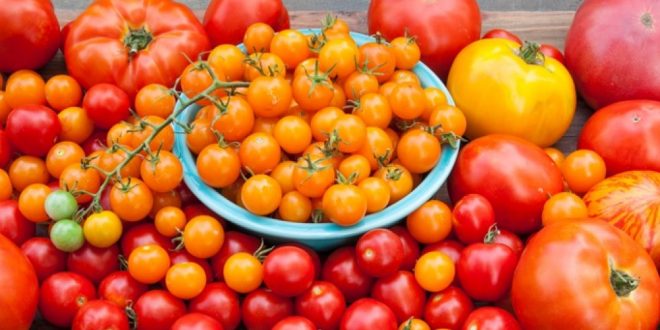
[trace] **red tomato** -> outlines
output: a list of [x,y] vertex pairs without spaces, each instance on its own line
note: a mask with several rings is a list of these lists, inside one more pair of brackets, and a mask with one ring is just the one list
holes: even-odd
[[660,162],[656,161],[660,158],[660,101],[628,101],[616,103],[601,109],[589,118],[582,129],[578,142],[578,149],[589,149],[594,151],[602,157],[606,164],[607,173],[608,177],[624,171],[635,170],[647,170],[660,171]]
[[205,13],[203,22],[204,26],[213,46],[226,43],[231,44],[237,44],[241,42],[246,31],[249,26],[254,23],[260,22],[268,24],[276,31],[288,29],[290,25],[288,12],[281,0],[213,0],[209,5]]
[[458,329],[462,326],[474,307],[472,302],[468,296],[459,288],[451,286],[442,291],[432,294],[427,301],[424,312],[424,319],[432,328],[436,329],[441,328]]
[[421,318],[426,300],[426,296],[425,292],[417,282],[413,273],[406,271],[399,271],[391,275],[380,278],[374,284],[371,295],[375,299],[387,305],[397,317],[398,324],[412,317]]
[[493,302],[503,299],[510,290],[514,272],[518,261],[518,258],[515,252],[507,246],[496,243],[477,243],[468,246],[462,250],[461,255],[456,265],[456,272],[461,286],[469,296],[475,300]]
[[115,271],[119,270],[119,248],[115,245],[106,248],[98,248],[86,243],[81,248],[70,254],[67,259],[67,270],[84,276],[95,283],[99,283],[104,277]]
[[78,310],[89,301],[96,299],[96,291],[93,283],[84,277],[75,273],[67,272],[61,272],[48,277],[42,284],[39,294],[39,310],[42,317],[51,324],[61,327],[70,327],[73,320]]
[[545,44],[541,44],[539,50],[544,56],[553,58],[563,64],[564,64],[564,57],[561,51],[555,47],[551,45]]
[[357,263],[355,251],[354,247],[344,247],[336,250],[329,255],[323,266],[322,279],[331,283],[337,286],[344,296],[347,302],[351,302],[368,295],[371,290],[373,279],[360,268]]
[[135,302],[134,307],[137,323],[137,330],[156,330],[169,329],[174,323],[178,319],[186,313],[186,307],[183,302],[166,291],[162,290],[152,290],[144,294]]
[[244,252],[252,254],[259,248],[260,244],[259,239],[253,236],[235,231],[229,231],[225,233],[224,242],[219,252],[211,258],[211,263],[213,271],[217,280],[222,281],[223,279],[223,271],[226,260],[232,255],[239,252]]
[[98,128],[109,129],[115,124],[129,117],[129,110],[130,102],[128,94],[116,86],[108,83],[96,84],[88,90],[83,99],[83,107],[86,111],[89,117]]
[[255,330],[271,330],[274,325],[281,320],[293,314],[293,305],[290,299],[279,296],[270,291],[263,289],[257,289],[246,296],[243,301],[242,306],[243,323],[248,329]]
[[263,280],[267,287],[277,294],[284,297],[291,297],[299,295],[311,286],[315,277],[315,271],[312,259],[308,253],[300,248],[292,246],[276,247],[266,258],[263,263]]
[[7,134],[4,130],[0,128],[0,168],[4,168],[9,162],[12,156],[13,150],[9,138]]
[[495,216],[493,208],[489,201],[481,195],[475,194],[468,194],[461,198],[454,206],[452,219],[454,232],[460,241],[467,244],[483,242],[485,236],[488,232],[491,226],[495,224]]
[[28,220],[23,216],[18,207],[18,202],[15,200],[6,200],[4,201],[0,201],[0,233],[10,240],[15,244],[23,244],[25,241],[34,236],[36,227],[35,223]]
[[431,244],[424,247],[421,253],[423,255],[429,252],[441,252],[448,256],[455,263],[457,263],[461,253],[465,246],[460,242],[453,240],[443,240],[443,241]]
[[0,283],[4,283],[4,287],[3,292],[0,296],[0,306],[4,306],[0,312],[0,324],[7,329],[29,329],[36,312],[38,297],[38,279],[28,259],[21,254],[21,250],[8,239],[4,236],[0,235],[0,271]]
[[283,319],[278,322],[273,328],[273,330],[315,330],[317,329],[314,324],[308,319],[304,317],[298,316],[290,316]]
[[497,307],[481,307],[471,312],[461,329],[468,330],[474,329],[503,330],[520,330],[522,329],[515,317],[505,310]]
[[287,243],[279,246],[290,246],[297,247],[304,250],[312,259],[312,260],[314,267],[314,278],[315,280],[320,278],[322,269],[320,256],[319,255],[315,250],[310,247],[306,245],[294,242],[290,243]]
[[208,39],[194,13],[183,4],[172,1],[147,2],[113,1],[104,0],[94,2],[72,22],[67,25],[64,52],[68,72],[86,89],[100,83],[110,83],[116,85],[133,97],[142,87],[152,83],[171,86],[189,64],[189,59],[196,59],[199,53],[210,48]]
[[130,329],[128,318],[123,309],[117,305],[105,300],[95,300],[87,303],[79,309],[73,321],[72,330],[93,330],[102,329],[125,330]]
[[107,133],[101,130],[97,130],[81,144],[86,155],[90,155],[94,152],[104,150],[109,147],[105,145],[107,138]]
[[39,237],[33,237],[26,241],[21,246],[21,250],[30,262],[33,267],[40,282],[44,280],[51,275],[65,270],[67,254],[61,251],[54,246],[49,238]]
[[[561,173],[550,157],[542,149],[528,141],[508,135],[489,135],[472,141],[462,149],[448,183],[448,191],[453,202],[470,193],[477,193],[489,200],[493,207],[496,221],[500,227],[518,234],[529,233],[541,227],[541,216],[543,207],[548,196],[563,191],[563,181]],[[506,159],[506,166],[502,166],[501,160]]]
[[408,270],[412,271],[417,260],[420,255],[420,250],[418,242],[414,238],[407,229],[406,227],[400,225],[391,228],[390,230],[399,236],[400,240],[403,245],[403,260],[400,269],[403,270]]
[[494,38],[498,38],[510,40],[522,45],[522,41],[521,40],[518,36],[511,32],[507,30],[503,29],[492,29],[487,32],[483,35],[482,39]]
[[42,157],[46,155],[55,142],[61,131],[61,125],[56,113],[49,108],[39,105],[27,105],[14,108],[8,115],[6,125],[6,133],[13,147],[22,153],[28,155]]
[[404,1],[391,0],[376,0],[371,2],[368,13],[369,34],[379,32],[388,40],[401,36],[406,32],[417,39],[421,52],[421,60],[426,64],[442,78],[446,79],[451,64],[459,51],[473,41],[478,40],[481,32],[481,16],[477,2],[472,0],[429,1],[425,0]]
[[386,305],[376,300],[369,298],[362,298],[349,306],[342,319],[340,329],[343,330],[369,330],[373,329],[386,330],[393,330],[397,329],[397,322],[396,317],[390,308]]
[[524,248],[524,244],[520,238],[515,234],[509,231],[502,229],[497,229],[494,234],[493,243],[497,243],[505,245],[512,249],[519,258]]
[[145,223],[133,227],[124,233],[121,239],[121,251],[123,255],[127,256],[137,247],[150,244],[157,244],[166,250],[170,250],[174,248],[174,246],[170,240],[170,239],[160,234],[152,223]]
[[323,281],[315,281],[311,287],[296,298],[295,305],[296,314],[303,316],[311,320],[318,329],[337,329],[346,308],[346,303],[343,295],[339,289],[332,283]]
[[122,308],[132,304],[138,300],[138,298],[148,290],[148,286],[139,282],[131,277],[130,273],[126,271],[116,271],[105,277],[100,283],[98,287],[98,293],[100,298],[105,300],[112,301]]
[[399,269],[403,260],[403,245],[398,236],[388,229],[375,229],[364,234],[358,241],[356,245],[356,257],[357,263],[361,270],[370,275],[376,277],[381,277],[392,274]]
[[59,24],[52,3],[46,0],[11,0],[3,2],[4,10],[0,11],[0,19],[3,23],[3,27],[0,33],[0,72],[13,72],[22,69],[37,69],[42,67],[51,60],[59,48],[61,40]]
[[[573,77],[578,91],[592,108],[597,109],[618,101],[629,100],[660,100],[660,77],[655,70],[648,70],[660,66],[660,36],[657,32],[657,23],[660,19],[660,8],[654,0],[611,0],[605,1],[589,0],[583,2],[576,14],[567,35],[565,45],[566,65]],[[643,51],[639,52],[642,44]]]
[[172,325],[171,330],[223,330],[222,326],[219,322],[207,315],[199,313],[190,313],[181,317]]
[[225,330],[232,330],[238,327],[241,319],[240,314],[240,304],[238,294],[232,290],[223,282],[208,284],[205,288],[197,297],[190,301],[190,312],[196,312],[208,315],[213,318],[221,324]]

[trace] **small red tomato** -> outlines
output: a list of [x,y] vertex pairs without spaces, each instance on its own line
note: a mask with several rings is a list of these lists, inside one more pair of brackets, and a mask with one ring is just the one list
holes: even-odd
[[421,318],[426,300],[426,293],[417,282],[414,275],[408,271],[399,271],[391,275],[384,277],[378,279],[373,287],[371,296],[389,307],[396,316],[399,324],[412,317]]
[[347,302],[351,302],[368,295],[371,290],[373,279],[368,275],[357,265],[356,254],[354,247],[344,247],[336,250],[329,255],[323,267],[322,279],[335,285],[343,294]]
[[263,280],[267,287],[275,293],[284,297],[291,297],[299,295],[310,287],[314,281],[315,271],[313,261],[310,255],[304,250],[300,248],[292,246],[283,246],[275,249],[269,253],[263,263]]
[[494,38],[498,38],[510,40],[522,45],[522,41],[521,40],[518,36],[511,32],[507,30],[503,29],[492,29],[484,34],[482,38],[483,39]]
[[374,299],[368,298],[362,298],[349,306],[342,319],[340,329],[345,330],[370,330],[374,329],[383,330],[397,330],[397,322],[396,317],[390,308],[386,305]]
[[344,313],[346,307],[346,303],[343,295],[339,289],[332,283],[323,281],[316,281],[311,287],[296,298],[295,304],[296,314],[303,316],[311,320],[316,327],[320,329],[334,329],[338,328],[341,318]]
[[519,258],[524,248],[524,244],[518,235],[517,235],[512,232],[502,229],[498,229],[495,234],[494,239],[493,237],[493,242],[505,245],[512,249]]
[[281,320],[293,314],[293,305],[290,299],[282,297],[264,289],[257,289],[246,296],[242,304],[242,313],[244,325],[249,329],[254,330],[271,330],[274,325]]
[[130,114],[129,110],[130,102],[128,94],[118,87],[111,84],[104,83],[95,85],[88,90],[83,99],[83,107],[86,111],[89,117],[98,128],[109,129],[115,124],[127,118]]
[[452,220],[453,224],[454,232],[461,242],[467,244],[483,242],[485,236],[488,232],[491,226],[495,225],[495,217],[494,210],[490,202],[484,197],[477,194],[468,194],[460,199],[454,207]]
[[222,325],[217,321],[211,317],[204,314],[198,313],[190,313],[181,317],[175,321],[170,330],[223,330]]
[[420,248],[418,243],[410,233],[405,226],[396,226],[391,228],[391,231],[398,235],[403,245],[403,260],[400,269],[412,271],[416,262],[420,255]]
[[310,320],[304,317],[298,316],[290,316],[281,320],[274,326],[272,330],[315,330],[318,328]]
[[26,155],[41,157],[45,156],[56,141],[61,131],[61,125],[57,114],[49,108],[41,105],[25,105],[13,109],[8,115],[6,125],[6,133],[12,146],[20,152]]
[[440,292],[434,293],[430,296],[425,307],[424,314],[424,320],[434,329],[444,328],[455,329],[459,329],[464,323],[468,316],[474,308],[472,301],[461,289],[451,286]]
[[183,302],[168,292],[163,290],[152,290],[144,294],[135,302],[134,307],[138,326],[136,330],[153,330],[170,329],[174,322],[186,313],[186,307]]
[[119,270],[119,250],[116,245],[113,245],[108,248],[98,248],[86,243],[82,247],[69,255],[67,261],[67,268],[69,271],[77,273],[86,277],[95,283],[99,283],[104,277],[115,271]]
[[41,285],[39,297],[39,310],[42,317],[51,324],[61,327],[70,327],[75,316],[79,309],[89,301],[96,299],[96,292],[93,282],[78,274],[70,272],[61,272],[50,276]]
[[563,64],[565,63],[564,61],[564,57],[561,51],[555,47],[551,45],[545,44],[541,44],[539,49],[541,53],[547,57],[549,57],[553,58]]
[[382,277],[396,272],[400,267],[403,261],[403,245],[399,237],[391,231],[387,229],[375,229],[364,234],[358,241],[356,245],[356,257],[358,266],[366,273],[375,277]]
[[479,301],[495,302],[504,298],[511,288],[514,272],[518,261],[518,257],[514,251],[506,245],[491,242],[489,243],[477,243],[467,246],[461,253],[459,260],[456,265],[457,275],[461,286],[470,297]]
[[148,286],[137,281],[126,271],[118,271],[110,274],[101,281],[98,288],[99,297],[105,300],[112,301],[122,308],[134,303],[148,290]]
[[0,233],[12,241],[14,244],[19,245],[23,243],[30,238],[34,236],[36,227],[34,222],[28,220],[23,216],[18,207],[18,202],[15,200],[6,200],[4,201],[0,201]]
[[515,317],[505,310],[497,307],[481,307],[471,312],[467,318],[462,328],[465,330],[476,329],[503,330],[520,330],[522,329]]
[[102,329],[125,330],[130,329],[128,318],[123,309],[117,305],[109,301],[103,300],[95,300],[87,303],[79,309],[73,321],[72,330],[93,330]]
[[429,252],[441,252],[447,255],[454,263],[458,262],[461,252],[465,246],[461,243],[457,241],[453,240],[446,240],[439,242],[428,245],[423,248],[421,255],[423,255]]
[[21,251],[28,259],[34,268],[35,271],[40,282],[44,280],[49,276],[58,272],[65,271],[67,254],[61,251],[54,246],[49,238],[39,237],[34,237],[24,242],[21,246]]
[[240,323],[240,306],[239,297],[237,293],[229,288],[225,283],[220,282],[208,284],[201,293],[190,302],[190,312],[198,312],[209,316],[220,322],[225,330],[232,330],[237,328]]

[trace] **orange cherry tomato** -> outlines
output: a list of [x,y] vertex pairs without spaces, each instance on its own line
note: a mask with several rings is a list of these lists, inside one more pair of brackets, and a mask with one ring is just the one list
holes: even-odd
[[339,183],[329,187],[323,195],[322,205],[324,214],[333,222],[341,226],[350,226],[359,222],[366,215],[368,202],[365,192],[355,185]]
[[377,127],[367,127],[366,134],[366,142],[357,153],[365,157],[368,161],[372,170],[376,170],[381,166],[387,165],[392,158],[395,150],[391,140],[386,131],[383,130]]
[[156,214],[154,220],[154,224],[158,232],[162,235],[168,237],[173,237],[183,230],[186,224],[186,215],[181,209],[177,207],[168,206],[160,209]]
[[387,182],[390,189],[390,205],[398,201],[410,193],[413,187],[413,178],[410,172],[404,167],[398,164],[390,164],[381,168],[373,174],[375,177],[379,177]]
[[341,79],[347,77],[356,70],[356,64],[358,57],[358,48],[354,42],[349,38],[341,38],[328,41],[321,49],[318,56],[319,66],[320,71],[329,73],[333,77],[337,77]]
[[444,105],[448,105],[447,96],[440,89],[433,87],[428,87],[424,89],[425,101],[425,110],[421,117],[423,119],[428,121],[430,117],[432,112],[437,108]]
[[588,217],[588,210],[586,205],[580,197],[570,192],[562,192],[552,196],[544,205],[542,215],[542,222],[544,226],[557,222],[582,219]]
[[419,174],[428,172],[436,165],[440,158],[441,154],[441,143],[435,136],[421,129],[411,129],[402,135],[397,146],[397,156],[402,165],[406,167],[410,172]]
[[66,75],[57,75],[50,78],[46,83],[44,88],[46,99],[51,108],[57,111],[60,111],[67,108],[80,105],[82,97],[82,92],[81,87],[77,81],[73,77]]
[[432,127],[440,127],[435,133],[453,133],[458,136],[462,136],[465,132],[467,124],[466,118],[462,111],[456,107],[449,105],[440,105],[434,109],[429,117],[429,125]]
[[430,244],[442,241],[448,236],[452,228],[452,210],[444,203],[437,200],[430,200],[423,205],[408,216],[406,220],[406,225],[411,235],[419,242],[425,244]]
[[328,137],[332,132],[334,128],[334,124],[337,119],[345,113],[342,110],[336,107],[326,107],[317,112],[312,116],[311,123],[311,127],[313,136],[316,141],[326,141]]
[[84,168],[79,164],[70,164],[62,172],[59,179],[59,185],[61,189],[74,192],[77,195],[76,200],[81,204],[91,201],[93,197],[89,194],[95,194],[99,190],[101,183],[101,178],[97,170],[90,168]]
[[8,174],[5,170],[0,168],[0,201],[2,201],[10,199],[13,191],[13,187],[10,178]]
[[186,135],[186,144],[194,154],[198,154],[207,146],[212,144],[216,142],[216,137],[215,137],[211,128],[211,120],[206,118],[201,118],[193,120],[192,124],[192,128],[190,132]]
[[167,251],[158,245],[154,244],[148,244],[133,249],[128,258],[128,270],[131,276],[140,283],[149,284],[155,284],[164,278],[170,266],[170,259]]
[[153,83],[145,86],[139,90],[135,98],[135,109],[138,116],[143,117],[152,115],[153,116],[157,116],[162,118],[166,118],[173,112],[176,102],[176,100],[170,89],[165,86],[160,84]]
[[215,47],[209,55],[207,61],[211,67],[224,74],[223,80],[230,81],[236,81],[241,80],[244,74],[244,68],[245,54],[235,45],[223,44]]
[[374,75],[367,73],[359,71],[355,71],[348,76],[344,81],[344,92],[348,99],[353,100],[358,100],[362,96],[368,93],[377,93],[379,89],[379,84],[378,79]]
[[239,252],[232,255],[227,259],[223,268],[223,276],[226,283],[231,289],[239,293],[248,293],[255,290],[261,286],[263,279],[263,267],[260,261],[254,256],[245,252]]
[[241,189],[240,195],[243,206],[249,211],[258,215],[267,215],[273,213],[279,207],[282,197],[282,190],[277,181],[269,176],[261,174],[250,177],[245,182]]
[[166,150],[162,150],[154,155],[149,155],[141,162],[140,171],[140,175],[145,184],[152,190],[156,192],[165,192],[170,191],[179,186],[183,178],[183,168],[178,158],[172,153]]
[[273,170],[281,160],[281,149],[276,139],[271,135],[263,133],[253,133],[246,138],[241,144],[239,151],[239,155],[242,165],[254,174],[260,174],[267,173]]
[[261,76],[286,77],[286,66],[280,57],[272,53],[265,52],[267,53],[253,53],[248,56],[245,61],[246,61],[244,69],[244,79],[250,82]]
[[425,107],[425,97],[424,92],[419,86],[408,83],[400,83],[394,87],[388,99],[393,113],[398,117],[405,120],[410,120],[418,118],[424,113]]
[[[135,149],[147,139],[154,131],[154,127],[162,125],[165,119],[155,116],[146,116],[140,119],[140,123],[136,124],[134,129],[138,130],[132,134],[134,134],[132,149]],[[172,125],[167,125],[157,134],[153,138],[149,144],[149,148],[153,152],[160,150],[164,150],[171,151],[174,145],[174,131]]]
[[447,288],[452,282],[455,276],[455,266],[451,258],[442,252],[433,251],[422,255],[417,261],[414,268],[415,278],[420,286],[427,291],[432,292],[438,292]]
[[174,296],[181,299],[191,299],[199,295],[204,290],[207,280],[205,270],[198,263],[192,262],[183,262],[172,265],[166,273],[165,282],[168,291]]
[[56,144],[50,149],[46,157],[46,166],[49,173],[55,178],[59,178],[62,172],[68,165],[80,163],[80,162],[85,156],[84,150],[77,143],[65,141]]
[[295,69],[297,65],[310,56],[310,53],[307,42],[307,38],[299,31],[291,29],[286,29],[276,33],[272,39],[270,45],[270,52],[271,52],[279,56],[283,61],[288,69]]
[[323,196],[327,188],[331,186],[335,180],[335,171],[330,161],[322,155],[315,155],[307,154],[299,159],[293,172],[293,180],[295,188],[304,195],[311,198],[317,198]]
[[233,184],[239,178],[241,163],[238,155],[232,147],[225,146],[221,146],[216,143],[205,147],[199,154],[196,161],[197,170],[201,179],[210,186],[216,188],[225,188]]
[[218,253],[224,242],[224,229],[218,220],[213,217],[206,215],[200,215],[192,218],[186,224],[183,233],[183,243],[186,250],[188,252],[195,257],[204,259],[209,258]]
[[110,204],[112,211],[116,213],[122,220],[132,222],[139,221],[147,217],[152,209],[153,203],[153,194],[144,182],[134,177],[128,177],[121,180],[113,185],[110,191]]
[[21,191],[18,200],[18,207],[22,215],[27,219],[33,222],[40,223],[50,220],[45,210],[45,201],[51,191],[51,189],[47,185],[39,183],[28,185],[24,190]]
[[334,97],[334,87],[331,81],[326,74],[320,73],[317,69],[316,71],[302,75],[294,76],[292,83],[292,87],[293,97],[302,110],[310,112],[314,112],[329,106]]
[[153,205],[151,210],[149,213],[149,217],[154,218],[158,212],[163,208],[170,206],[179,208],[182,206],[182,202],[181,197],[177,190],[172,190],[165,192],[152,192],[153,196]]
[[296,163],[292,161],[283,161],[274,168],[270,175],[273,178],[278,182],[281,188],[283,195],[291,191],[295,190],[293,179],[293,175],[296,165]]
[[371,173],[371,169],[370,164],[368,159],[362,155],[358,154],[354,154],[345,158],[341,161],[339,165],[338,170],[344,177],[348,178],[354,175],[355,177],[353,183],[357,185],[362,181],[369,177]]
[[[181,90],[189,99],[199,95],[212,85],[213,80],[209,70],[220,80],[224,80],[225,75],[216,68],[212,66],[206,67],[200,62],[192,62],[184,70],[180,78],[180,84]],[[209,95],[211,96],[219,98],[225,95],[227,93],[222,89],[217,89]],[[212,103],[207,99],[203,98],[195,103],[202,105],[207,105]]]
[[214,129],[223,136],[226,141],[240,141],[250,134],[254,125],[254,113],[251,106],[246,99],[241,96],[236,95],[231,97],[222,99],[221,103],[225,104],[225,108],[222,113],[216,109],[214,105],[208,106],[212,108],[213,115],[210,119]]
[[394,55],[396,62],[396,67],[399,69],[404,69],[408,70],[413,68],[419,61],[421,57],[421,51],[414,38],[406,37],[397,37],[390,42],[391,50]]
[[383,210],[389,204],[390,198],[390,190],[387,182],[380,178],[376,177],[369,177],[359,183],[358,187],[363,190],[367,198],[367,213],[374,213]]
[[58,116],[62,129],[59,136],[59,141],[69,141],[80,144],[87,140],[91,135],[93,133],[94,127],[93,121],[90,119],[85,110],[79,107],[69,107],[58,113]]
[[592,187],[599,182],[605,179],[606,173],[606,166],[604,160],[594,151],[584,149],[575,151],[566,157],[561,166],[561,171],[570,189],[577,194],[584,194]]
[[363,44],[359,48],[359,53],[358,62],[361,67],[366,66],[369,70],[373,70],[379,83],[383,83],[390,79],[391,76],[395,70],[396,66],[396,58],[388,46],[384,44],[373,42]]
[[279,120],[274,128],[273,135],[275,139],[284,151],[290,154],[298,154],[303,152],[309,145],[312,139],[312,131],[310,125],[305,120],[298,116],[285,116]]
[[310,199],[299,192],[294,190],[284,194],[280,203],[278,210],[279,217],[283,220],[294,222],[307,222],[311,215],[312,211],[312,203]]
[[400,84],[410,84],[412,85],[421,87],[421,84],[419,79],[415,73],[411,71],[407,70],[396,70],[393,74],[389,81],[390,82],[392,82]]
[[351,114],[344,114],[335,120],[333,131],[336,131],[339,142],[338,145],[338,150],[347,153],[352,153],[358,151],[365,143],[367,136],[367,132],[365,123],[359,116]]
[[275,33],[273,29],[270,25],[260,22],[252,24],[247,28],[243,39],[243,43],[248,53],[248,54],[268,52],[270,49],[270,45]]
[[544,149],[544,150],[557,166],[557,167],[561,168],[562,164],[565,159],[564,153],[555,148],[549,147]]
[[33,104],[40,105],[46,104],[45,83],[42,77],[36,72],[29,70],[20,70],[11,74],[6,82],[4,99],[8,106],[13,109],[20,106]]
[[385,129],[390,125],[392,118],[392,111],[386,97],[381,94],[375,93],[368,93],[361,96],[355,110],[352,112],[362,118],[366,125]]
[[38,183],[46,184],[49,180],[50,177],[45,162],[39,158],[31,156],[20,156],[13,161],[10,166],[8,172],[12,186],[18,191],[21,191],[31,184]]

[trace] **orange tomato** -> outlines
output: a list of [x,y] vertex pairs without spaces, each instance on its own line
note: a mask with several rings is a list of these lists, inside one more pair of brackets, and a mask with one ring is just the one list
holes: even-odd
[[544,205],[542,215],[542,222],[544,226],[557,222],[571,220],[577,220],[587,218],[588,212],[585,202],[578,196],[569,192],[562,192],[552,196]]
[[444,203],[437,200],[430,200],[423,205],[408,216],[406,220],[406,226],[413,237],[419,242],[425,244],[430,244],[442,241],[450,234],[452,227],[452,210]]
[[45,162],[39,158],[31,156],[20,156],[13,161],[10,166],[8,172],[12,186],[18,191],[21,191],[31,184],[38,183],[46,184],[49,180],[50,177]]
[[596,184],[605,179],[606,175],[606,166],[604,160],[596,152],[589,150],[577,150],[566,157],[561,166],[561,171],[570,189],[577,194],[583,194]]
[[18,207],[22,215],[27,219],[33,222],[40,223],[50,220],[45,210],[45,200],[52,190],[44,184],[36,183],[28,186],[23,190],[21,192],[18,199]]
[[57,75],[50,78],[46,83],[44,88],[45,92],[45,97],[50,107],[57,111],[63,110],[67,108],[80,105],[82,97],[82,92],[81,87],[77,81],[73,77],[66,75]]
[[90,137],[94,130],[94,126],[93,122],[89,117],[84,109],[79,107],[69,107],[58,113],[58,116],[62,129],[59,136],[59,141],[69,141],[80,144],[87,140]]
[[20,70],[11,74],[8,79],[5,88],[5,101],[10,108],[15,108],[20,106],[33,104],[42,105],[46,105],[45,83],[42,77],[36,72],[29,70]]
[[116,183],[112,186],[109,196],[111,208],[122,220],[132,222],[142,220],[149,215],[154,202],[152,193],[144,182],[137,178],[133,177],[127,177]]
[[154,83],[145,86],[138,91],[135,98],[135,109],[138,116],[142,117],[151,115],[166,118],[173,112],[175,106],[176,100],[170,89],[163,85]]

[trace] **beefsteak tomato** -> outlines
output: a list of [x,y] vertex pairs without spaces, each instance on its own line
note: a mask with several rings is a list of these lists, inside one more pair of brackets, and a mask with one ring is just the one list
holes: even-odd
[[646,171],[632,171],[622,173],[606,179],[595,186],[583,197],[590,217],[596,217],[606,221],[625,232],[649,252],[656,265],[660,270],[660,172]]
[[261,22],[270,25],[276,32],[290,27],[288,11],[281,0],[212,0],[205,13],[203,24],[213,46],[226,43],[233,44],[237,44],[241,42],[246,31],[249,26],[254,23]]
[[658,33],[658,22],[660,22],[660,7],[655,0],[585,0],[577,12],[566,38],[565,49],[566,65],[574,76],[578,91],[592,108],[597,109],[618,101],[638,99],[660,100],[660,33]]
[[421,60],[442,78],[446,78],[453,61],[459,51],[472,42],[479,39],[481,31],[481,16],[477,0],[414,0],[410,1],[390,0],[375,0],[370,3],[368,14],[368,25],[370,34],[380,33],[389,40],[402,36],[406,33],[415,37],[421,51]]
[[491,203],[495,212],[495,218],[499,227],[519,234],[531,233],[540,227],[543,207],[549,196],[563,191],[563,181],[561,173],[552,160],[542,149],[527,141],[513,136],[503,135],[490,135],[475,140],[465,146],[461,151],[448,182],[449,193],[452,201],[457,201],[467,194],[474,193],[482,195]]
[[631,170],[647,170],[660,171],[660,102],[645,100],[628,101],[618,102],[601,109],[589,118],[583,128],[578,141],[578,149],[590,149],[599,154],[605,162],[608,176]]
[[3,8],[0,12],[0,21],[3,22],[0,31],[0,72],[12,72],[24,69],[36,69],[42,67],[54,56],[60,45],[61,40],[60,29],[51,0],[7,0],[2,3]]
[[466,47],[458,54],[449,74],[448,88],[456,103],[466,116],[467,122],[466,137],[473,139],[488,134],[499,133],[515,135],[526,139],[542,147],[547,147],[558,141],[568,129],[575,113],[576,101],[575,87],[570,74],[562,64],[553,58],[541,55],[539,44],[525,42],[522,46],[515,42],[499,38],[479,40]]
[[20,249],[7,238],[3,235],[0,235],[0,274],[0,283],[5,283],[0,299],[0,329],[13,329],[18,330],[29,329],[36,312],[38,297],[38,282],[37,277],[32,266],[26,257],[22,254]]
[[68,25],[64,47],[64,53],[68,71],[85,89],[100,83],[110,83],[118,86],[131,96],[135,95],[139,89],[151,83],[157,83],[167,86],[171,86],[189,63],[187,59],[196,59],[200,53],[209,49],[210,45],[202,26],[189,8],[182,4],[169,0],[150,1],[132,0],[99,0],[92,3],[84,12]]
[[554,223],[545,227],[531,238],[521,257],[514,275],[511,297],[515,313],[523,328],[540,330],[549,329],[594,329],[595,324],[600,329],[655,329],[660,319],[660,278],[652,260],[644,250],[623,232],[601,220],[588,219]]

